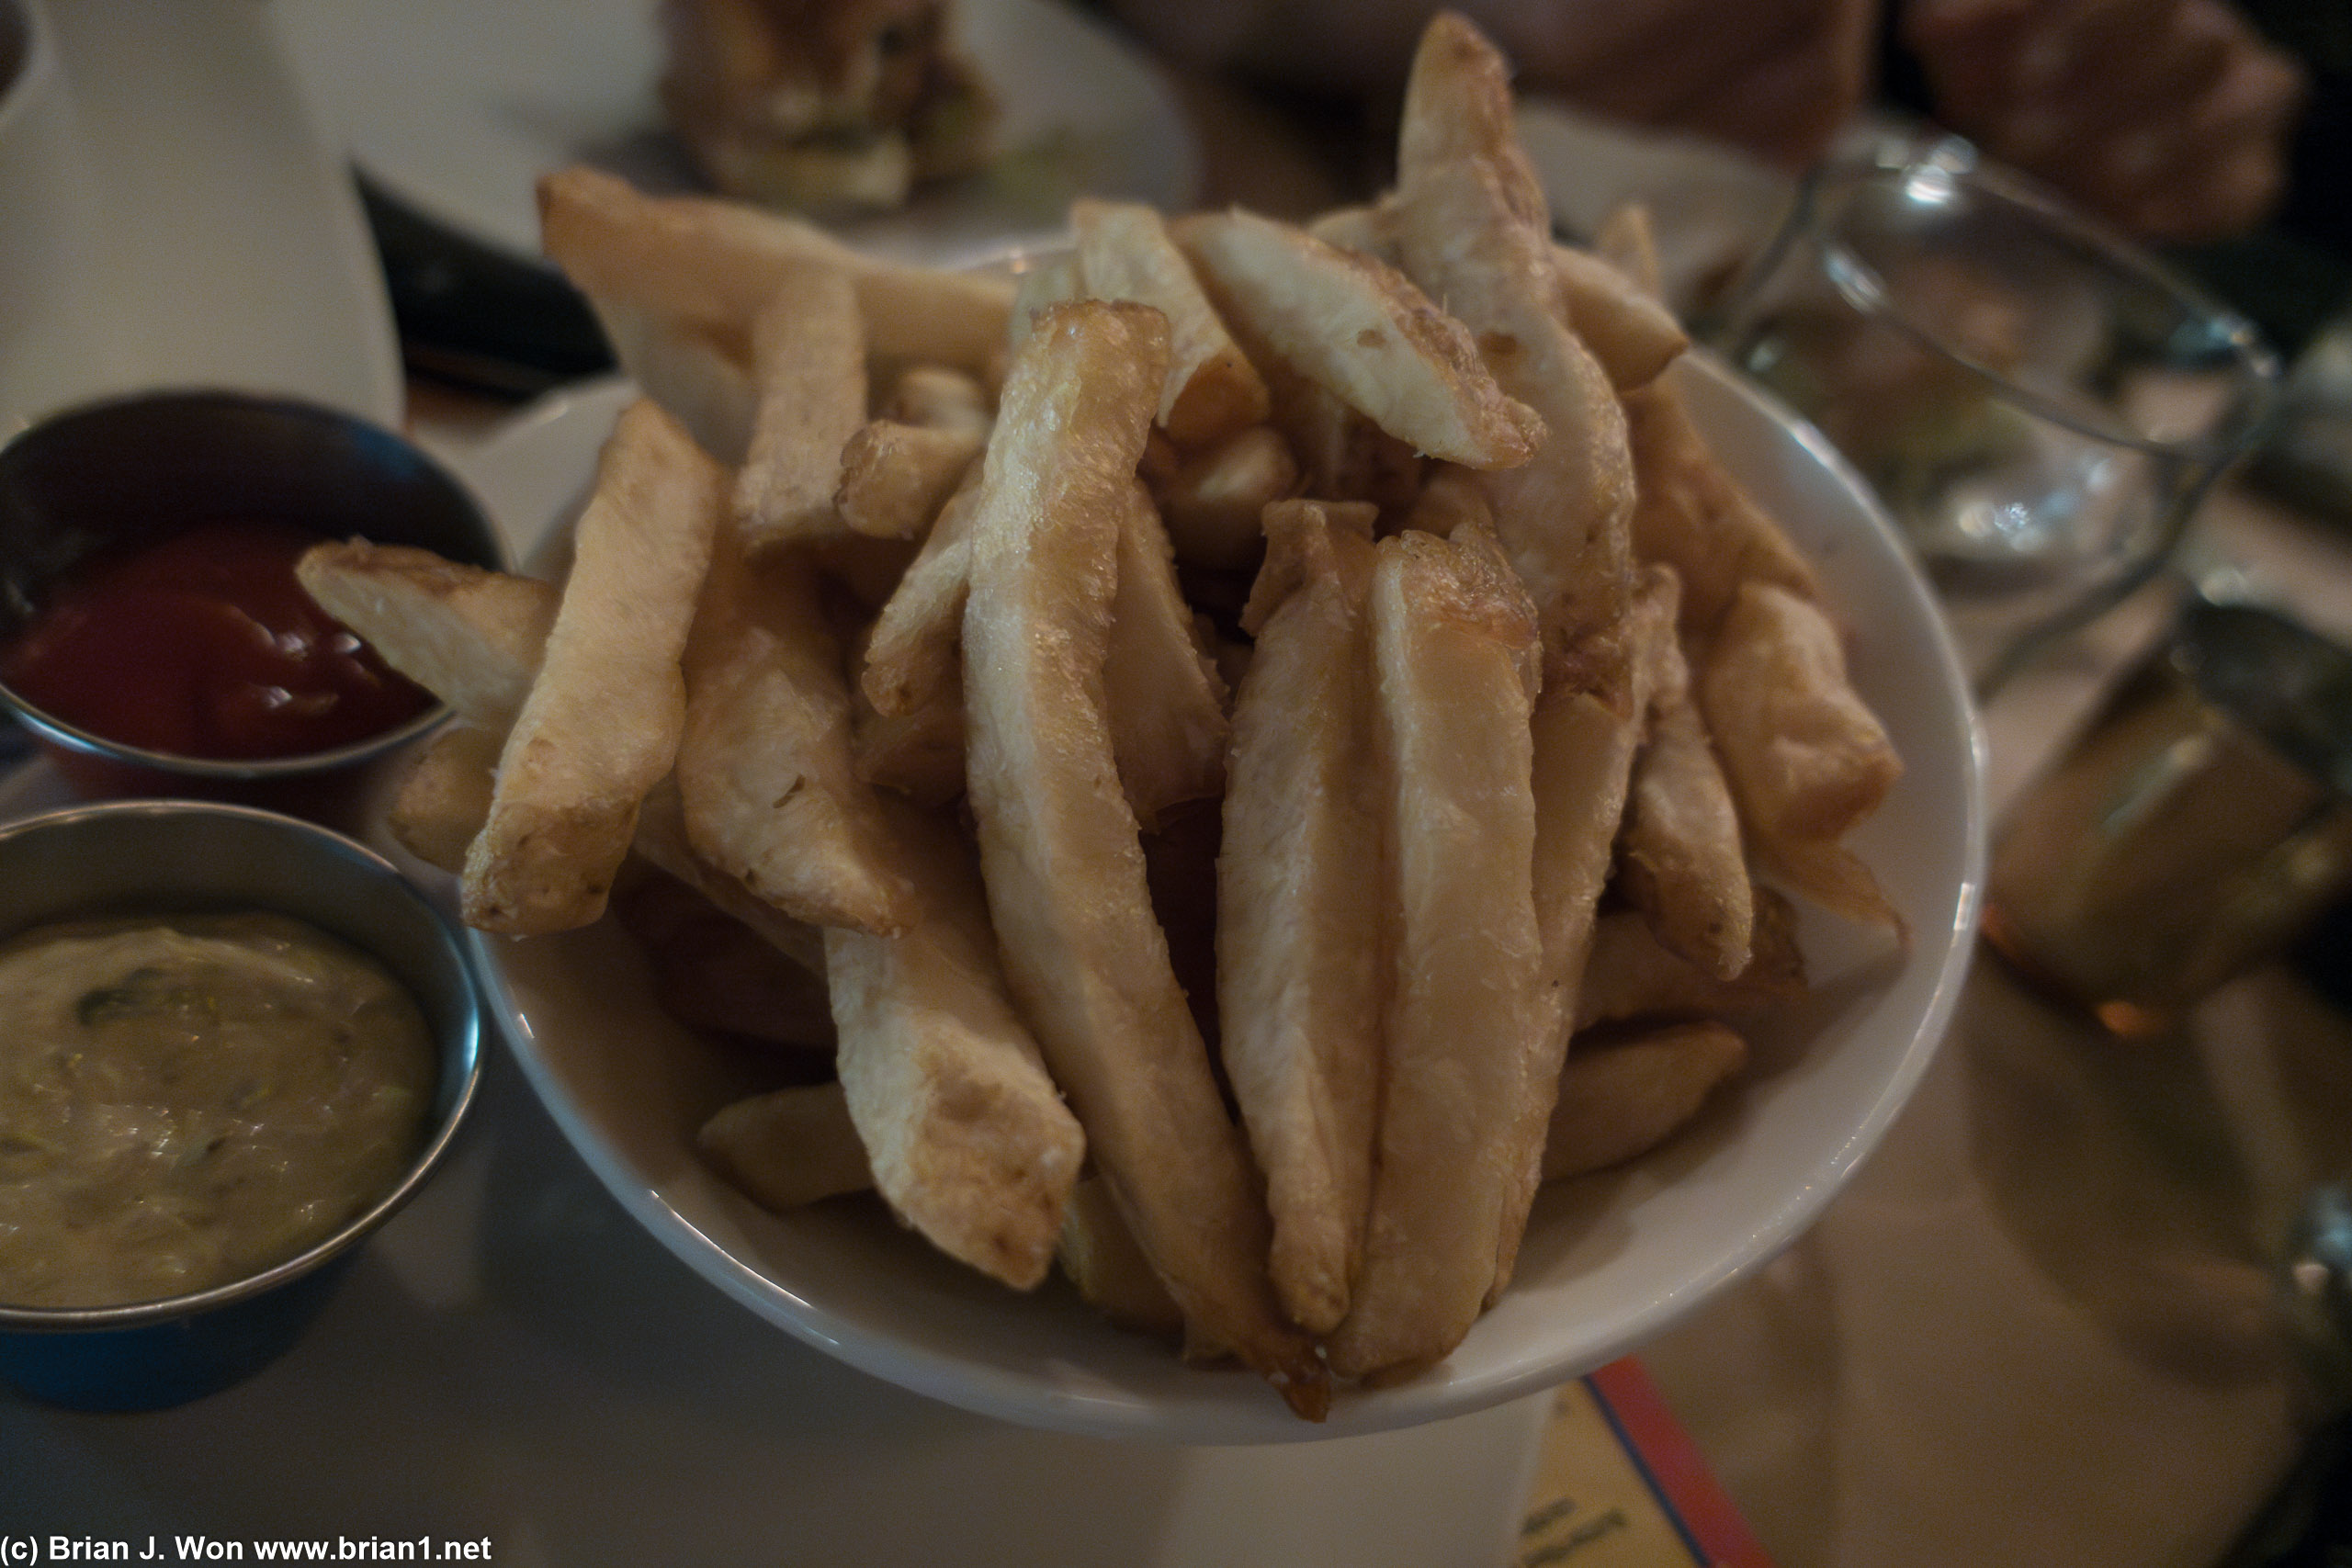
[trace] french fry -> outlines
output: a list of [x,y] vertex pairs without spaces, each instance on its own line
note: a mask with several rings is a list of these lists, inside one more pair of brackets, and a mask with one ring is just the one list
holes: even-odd
[[851,1120],[842,1085],[838,1081],[775,1089],[728,1104],[702,1124],[695,1136],[696,1145],[729,1181],[763,1208],[781,1213],[833,1197],[871,1190],[874,1184],[865,1148]]
[[1083,1299],[1117,1327],[1174,1339],[1184,1334],[1184,1315],[1128,1229],[1107,1182],[1091,1174],[1080,1176],[1066,1208],[1057,1260]]
[[424,863],[451,873],[461,871],[468,848],[488,818],[497,761],[504,741],[504,731],[461,721],[442,727],[420,750],[404,775],[387,814],[387,828],[396,841]]
[[851,706],[838,644],[825,620],[810,570],[787,550],[753,561],[732,534],[722,532],[685,656],[687,705],[676,771],[688,838],[697,856],[786,914],[814,923],[891,935],[913,923],[917,902],[898,844],[881,818],[879,802],[853,768]]
[[1121,505],[1111,633],[1102,675],[1111,739],[1121,783],[1142,829],[1155,830],[1167,810],[1184,802],[1216,798],[1224,787],[1226,750],[1230,729],[1226,709],[1228,694],[1217,669],[1195,641],[1193,616],[1176,579],[1170,540],[1139,480],[1128,486]]
[[885,418],[935,430],[968,432],[985,438],[992,423],[986,389],[975,377],[943,366],[914,365],[902,371],[882,410]]
[[1016,353],[1033,328],[1036,317],[1050,306],[1080,299],[1084,292],[1077,253],[1071,252],[1035,259],[1018,273],[1011,311],[1007,347]]
[[813,226],[770,211],[699,196],[650,197],[616,177],[582,165],[543,175],[537,188],[543,249],[571,281],[592,299],[625,300],[655,313],[723,334],[743,334],[796,265],[816,261],[849,274],[868,327],[867,349],[879,358],[947,365],[986,378],[999,360],[1011,311],[1014,285],[1003,276],[921,267],[882,260],[853,250]]
[[1593,353],[1620,393],[1648,386],[1689,345],[1688,336],[1672,313],[1639,283],[1597,254],[1566,245],[1555,244],[1552,257],[1558,282],[1561,307],[1571,328]]
[[956,681],[963,616],[969,579],[969,532],[981,469],[967,469],[966,487],[946,502],[917,554],[876,619],[860,662],[859,682],[865,697],[879,715],[895,717],[919,712]]
[[1752,581],[1743,584],[1709,649],[1697,685],[1698,701],[1721,754],[1742,818],[1769,840],[1836,840],[1877,808],[1903,769],[1881,723],[1851,689],[1838,630],[1814,603],[1772,583]]
[[682,883],[813,975],[824,972],[823,939],[819,928],[787,915],[747,888],[741,882],[715,869],[695,853],[687,838],[684,807],[674,774],[657,784],[641,805],[631,849],[635,857]]
[[730,468],[741,464],[748,448],[758,400],[748,361],[748,344],[729,344],[707,326],[662,316],[630,300],[592,298],[590,303],[622,370],[646,394],[670,412],[711,456]]
[[1585,981],[1576,999],[1574,1021],[1577,1031],[1629,1020],[1739,1019],[1804,997],[1807,985],[1804,961],[1797,942],[1795,910],[1783,895],[1760,885],[1754,891],[1755,913],[1749,964],[1732,979],[1720,979],[1665,945],[1646,915],[1634,909],[1613,910],[1597,919]]
[[1646,571],[1667,585],[1667,604],[1643,628],[1643,685],[1647,689],[1648,731],[1637,754],[1617,850],[1617,876],[1632,901],[1649,915],[1666,943],[1724,979],[1737,975],[1748,962],[1754,912],[1752,893],[1736,810],[1723,769],[1691,694],[1690,673],[1678,633],[1679,585],[1668,567],[1653,566]]
[[920,919],[900,937],[880,937],[841,928],[826,931],[827,976],[838,1033],[840,1077],[877,1187],[893,1210],[945,1253],[1020,1290],[1036,1285],[1052,1264],[1069,1193],[1080,1172],[1086,1141],[1005,993],[983,892],[967,846],[922,818],[901,815],[893,825],[916,846],[906,861],[919,878]]
[[881,714],[864,700],[863,689],[852,688],[856,706],[853,744],[855,773],[864,781],[929,807],[944,807],[965,793],[967,765],[966,726],[960,671],[951,670],[947,680],[916,706],[892,716]]
[[1258,564],[1266,542],[1260,517],[1265,506],[1296,493],[1300,478],[1298,466],[1283,436],[1270,424],[1250,425],[1181,461],[1168,479],[1153,487],[1153,493],[1179,561],[1225,570],[1247,570]]
[[632,858],[616,882],[610,907],[620,925],[635,938],[651,964],[656,997],[665,1014],[696,1028],[769,1046],[799,1062],[829,1070],[835,1045],[835,1030],[821,965],[814,969],[719,907],[698,888],[655,867],[641,858]]
[[1732,1028],[1713,1020],[1662,1026],[1632,1038],[1593,1044],[1579,1041],[1564,1066],[1544,1155],[1543,1178],[1547,1181],[1590,1173],[1632,1159],[1666,1141],[1692,1119],[1710,1095],[1746,1064],[1747,1044]]
[[1663,305],[1666,301],[1663,270],[1650,212],[1646,205],[1631,201],[1611,209],[1594,236],[1593,254],[1649,299]]
[[1329,1334],[1345,1317],[1369,1208],[1382,1066],[1384,831],[1372,761],[1372,677],[1365,618],[1374,556],[1370,507],[1295,500],[1268,509],[1269,560],[1249,609],[1257,651],[1235,701],[1231,765],[1217,869],[1217,994],[1222,1058],[1265,1181],[1273,1227],[1270,1271],[1289,1315],[1309,1330]]
[[375,648],[389,665],[446,702],[461,720],[503,733],[525,705],[561,597],[548,582],[452,561],[421,549],[355,540],[312,546],[297,563],[297,581],[321,607]]
[[1160,214],[1144,204],[1081,199],[1070,208],[1080,286],[1089,298],[1139,302],[1161,310],[1170,324],[1170,366],[1157,420],[1180,446],[1203,446],[1267,418],[1267,387],[1210,303],[1184,254],[1174,243]]
[[1376,1162],[1364,1254],[1346,1317],[1326,1342],[1331,1368],[1340,1375],[1387,1380],[1428,1367],[1450,1353],[1479,1314],[1494,1280],[1510,1190],[1520,1178],[1516,1140],[1532,1058],[1544,1048],[1551,1013],[1532,877],[1537,829],[1526,666],[1538,643],[1533,605],[1498,552],[1408,532],[1381,542],[1370,598],[1382,787],[1388,802],[1398,899]]
[[776,294],[753,319],[751,334],[752,367],[758,401],[747,449],[734,491],[735,518],[746,547],[754,553],[781,544],[816,540],[836,534],[846,525],[833,502],[842,478],[842,448],[865,423],[868,394],[863,320],[849,278],[839,267],[803,263],[785,271]]
[[1300,230],[1239,210],[1193,216],[1178,228],[1178,236],[1221,311],[1245,333],[1402,441],[1432,457],[1484,470],[1525,462],[1542,440],[1544,427],[1534,411],[1505,394],[1481,359],[1469,330],[1396,269],[1372,257],[1325,243]]
[[686,707],[680,660],[723,503],[724,474],[673,419],[642,398],[623,411],[602,457],[593,497],[575,528],[573,564],[530,692],[505,740],[487,821],[468,852],[460,882],[461,908],[468,924],[507,934],[536,934],[591,923],[602,911],[614,876],[630,843],[643,796],[672,769]]
[[847,441],[839,457],[840,480],[832,502],[842,524],[860,534],[886,538],[920,539],[926,534],[947,499],[954,494],[985,446],[985,432],[910,424],[879,419],[862,425]]
[[1633,469],[1623,408],[1601,367],[1560,318],[1547,216],[1511,127],[1508,75],[1498,54],[1459,16],[1440,12],[1424,31],[1406,92],[1396,229],[1406,273],[1471,330],[1503,390],[1537,412],[1547,434],[1533,458],[1487,478],[1498,535],[1533,597],[1545,626],[1570,640],[1613,626],[1631,592]]
[[1726,472],[1691,420],[1671,373],[1624,399],[1638,499],[1632,518],[1633,548],[1640,559],[1671,565],[1682,583],[1681,623],[1689,638],[1702,642],[1713,635],[1745,581],[1775,583],[1804,598],[1818,599],[1819,588],[1814,570],[1781,528]]
[[964,623],[969,789],[990,905],[1012,990],[1086,1131],[1090,1148],[1145,1252],[1185,1313],[1273,1383],[1296,1411],[1318,1419],[1328,1407],[1329,1378],[1308,1338],[1283,1319],[1264,1270],[1269,1228],[1242,1137],[1227,1114],[1199,1032],[1170,966],[1166,939],[1152,916],[1136,818],[1117,785],[1099,673],[1109,645],[1120,517],[1168,370],[1167,322],[1148,308],[1085,301],[1046,310],[1012,361],[973,525],[971,582]]

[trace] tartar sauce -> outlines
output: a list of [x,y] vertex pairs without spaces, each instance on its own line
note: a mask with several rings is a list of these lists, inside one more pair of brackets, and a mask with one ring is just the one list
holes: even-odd
[[98,1306],[159,1299],[224,1283],[300,1253],[364,1210],[396,1183],[418,1147],[438,1071],[429,1032],[415,1001],[375,960],[303,922],[272,913],[47,925],[0,943],[0,1303],[30,1306]]

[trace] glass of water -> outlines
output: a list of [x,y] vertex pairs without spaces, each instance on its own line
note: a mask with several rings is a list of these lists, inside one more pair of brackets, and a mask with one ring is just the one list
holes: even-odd
[[1791,218],[1703,331],[1718,350],[1810,420],[1871,483],[1909,539],[1938,592],[1981,694],[1989,693],[2048,639],[2087,621],[2150,579],[2165,562],[2209,485],[2248,447],[2275,395],[2278,365],[2254,328],[2127,242],[2015,175],[1981,162],[1965,141],[1902,144],[1818,169],[1805,181]]

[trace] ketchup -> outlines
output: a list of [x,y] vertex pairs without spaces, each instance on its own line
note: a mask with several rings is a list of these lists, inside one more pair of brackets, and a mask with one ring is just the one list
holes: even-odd
[[430,694],[387,668],[373,650],[320,609],[298,583],[294,563],[321,536],[269,521],[220,521],[197,525],[164,540],[93,558],[58,584],[45,606],[0,656],[0,677],[24,700],[65,723],[119,743],[168,754],[221,761],[248,761],[303,755],[347,745],[396,726],[431,705]]

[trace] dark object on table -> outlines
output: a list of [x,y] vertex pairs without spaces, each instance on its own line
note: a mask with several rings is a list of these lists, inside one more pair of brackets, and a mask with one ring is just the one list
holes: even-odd
[[586,301],[552,266],[521,259],[452,231],[401,202],[363,175],[354,175],[385,275],[405,362],[413,373],[502,399],[526,400],[562,383],[604,373],[614,367],[613,352]]

